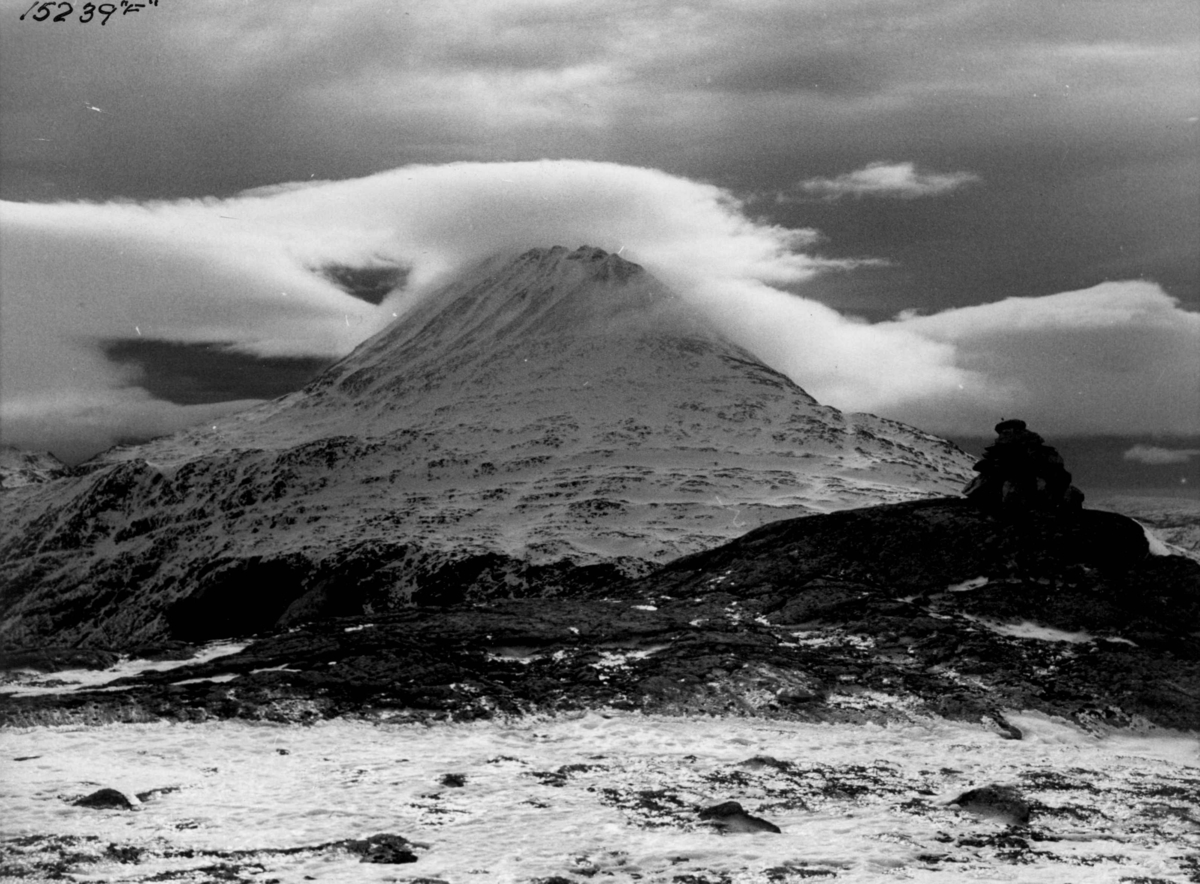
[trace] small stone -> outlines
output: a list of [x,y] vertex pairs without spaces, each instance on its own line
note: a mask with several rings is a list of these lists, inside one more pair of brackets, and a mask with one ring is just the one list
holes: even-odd
[[820,691],[801,686],[793,685],[784,687],[777,692],[776,697],[777,702],[786,705],[798,705],[822,701],[823,696]]
[[1031,814],[1031,806],[1013,787],[998,785],[989,785],[962,793],[949,803],[958,806],[970,813],[1010,825],[1024,825],[1029,822]]
[[758,755],[739,763],[739,766],[753,770],[760,770],[768,768],[778,770],[785,770],[789,765],[785,762],[780,761],[772,756]]
[[465,775],[457,773],[448,773],[441,778],[440,783],[442,786],[459,788],[464,787],[466,783],[466,779]]
[[84,807],[96,809],[113,809],[132,810],[141,802],[120,791],[112,788],[103,788],[73,802],[74,806]]
[[352,852],[359,854],[363,863],[396,864],[416,862],[418,858],[411,850],[413,844],[401,836],[390,834],[377,834],[363,840],[353,840],[345,842],[346,848]]
[[724,833],[769,832],[779,834],[781,829],[769,821],[746,813],[740,804],[734,800],[700,810],[698,815],[700,819],[709,821]]

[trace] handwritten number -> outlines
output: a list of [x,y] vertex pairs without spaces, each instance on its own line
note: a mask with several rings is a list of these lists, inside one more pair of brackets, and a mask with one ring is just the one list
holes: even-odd
[[[40,22],[49,20],[56,7],[61,11],[51,20],[57,23],[67,21],[75,11],[75,4],[69,0],[51,0],[47,3],[40,0],[35,0],[18,19],[23,21],[32,14],[32,20]],[[100,25],[105,26],[109,19],[119,11],[116,3],[108,2],[97,5],[87,1],[82,5],[79,21],[85,24],[91,22],[98,12],[102,17]],[[147,3],[138,3],[131,0],[122,0],[120,7],[124,8],[124,13],[144,8]],[[148,0],[148,6],[157,6],[157,0]]]

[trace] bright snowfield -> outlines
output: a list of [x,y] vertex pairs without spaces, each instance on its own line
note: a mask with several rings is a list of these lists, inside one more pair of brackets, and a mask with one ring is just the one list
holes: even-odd
[[[9,865],[46,846],[45,836],[71,836],[64,852],[94,859],[72,865],[69,881],[366,881],[527,882],[558,875],[568,881],[645,882],[913,881],[918,882],[1194,882],[1200,841],[1194,797],[1200,792],[1200,740],[1175,734],[1092,736],[1042,716],[1010,716],[1026,739],[1011,741],[969,726],[927,722],[885,727],[783,723],[748,719],[688,719],[594,712],[569,718],[429,726],[333,721],[305,727],[234,722],[11,729],[0,732],[0,822]],[[945,804],[967,789],[991,783],[1014,784],[1034,805],[1031,827],[1017,830]],[[391,832],[421,843],[415,864],[366,864],[346,850],[319,844]],[[720,834],[696,819],[695,809],[728,800],[780,826],[782,833]],[[84,809],[70,802],[103,786],[151,794],[136,811]],[[443,785],[446,774],[461,774],[463,786]]]

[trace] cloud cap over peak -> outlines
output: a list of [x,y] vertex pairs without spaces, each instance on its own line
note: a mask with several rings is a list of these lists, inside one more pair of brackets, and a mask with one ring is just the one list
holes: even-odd
[[[650,168],[574,160],[541,161],[407,166],[361,178],[260,188],[228,198],[130,203],[0,203],[0,230],[5,242],[0,358],[0,424],[6,443],[59,450],[47,428],[75,426],[92,451],[128,437],[168,431],[194,422],[199,412],[151,398],[135,364],[105,358],[116,342],[141,336],[179,344],[214,344],[251,356],[295,359],[336,357],[395,319],[418,297],[486,257],[542,246],[596,246],[638,262],[715,321],[729,337],[788,375],[820,401],[846,410],[875,412],[942,433],[975,433],[1004,415],[1021,414],[1049,432],[1199,432],[1200,319],[1151,282],[1119,282],[1038,298],[1017,298],[872,324],[849,317],[803,293],[823,271],[855,266],[816,255],[816,232],[755,219],[729,190]],[[375,304],[352,297],[323,275],[320,268],[377,266],[381,263],[407,268],[403,289]]]

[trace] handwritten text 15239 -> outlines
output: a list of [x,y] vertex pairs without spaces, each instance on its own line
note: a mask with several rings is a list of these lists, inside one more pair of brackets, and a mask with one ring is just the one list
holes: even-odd
[[[121,0],[120,4],[112,3],[94,4],[90,2],[81,5],[76,20],[80,23],[98,22],[101,26],[106,25],[110,17],[120,11],[122,16],[148,7],[157,7],[160,0],[143,0],[139,3],[132,0]],[[76,8],[71,2],[43,2],[36,0],[20,17],[21,21],[49,22],[60,23],[70,21],[76,12]]]

